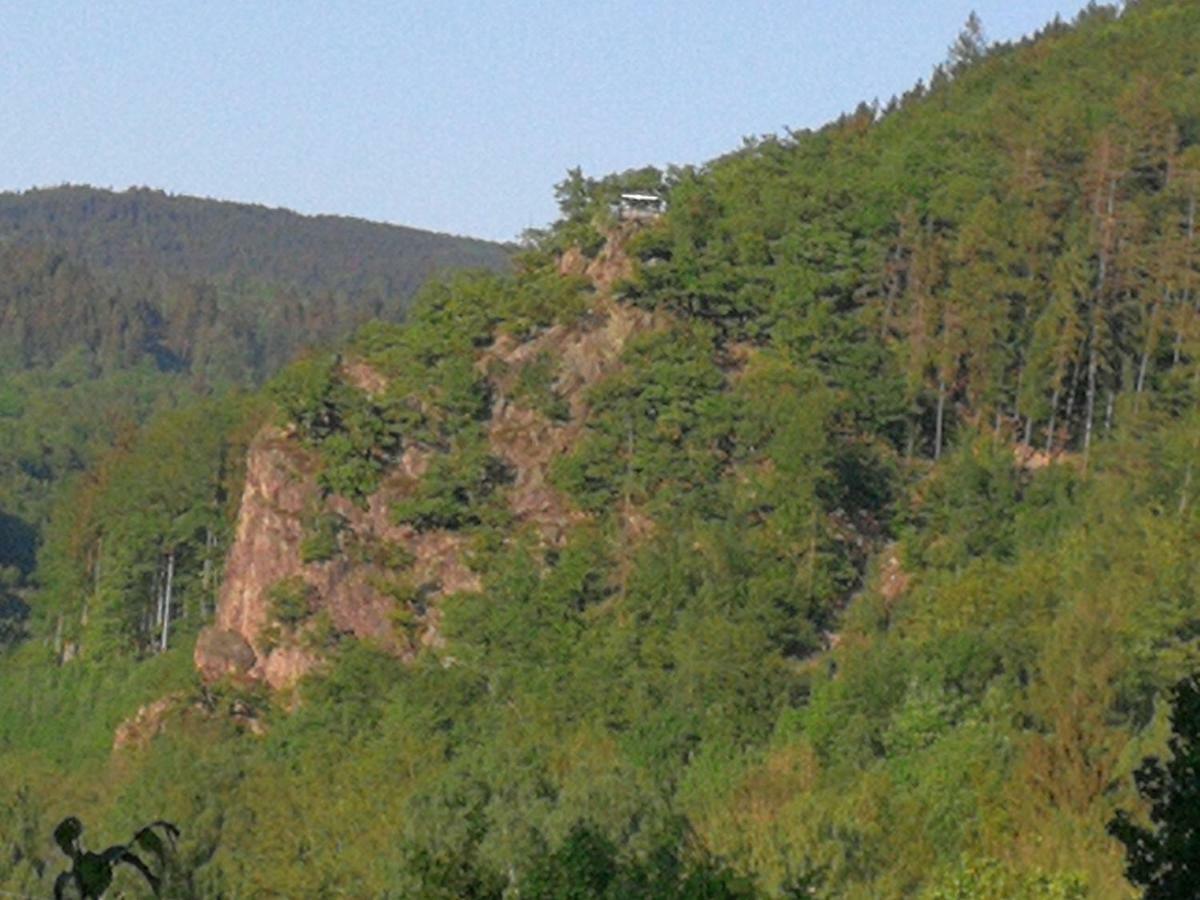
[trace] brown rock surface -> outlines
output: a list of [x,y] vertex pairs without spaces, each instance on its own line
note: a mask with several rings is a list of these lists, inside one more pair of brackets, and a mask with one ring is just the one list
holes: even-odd
[[898,547],[893,543],[887,547],[879,575],[879,591],[889,607],[895,603],[907,592],[910,582],[910,576],[903,568],[899,555]]
[[559,259],[558,272],[564,276],[580,276],[586,273],[588,262],[578,246],[568,248]]
[[363,360],[352,359],[345,362],[341,367],[341,373],[347,382],[372,397],[379,395],[386,389],[388,382],[384,376]]
[[[499,337],[479,363],[485,372],[497,369],[504,373],[498,380],[499,398],[493,406],[488,435],[494,452],[512,466],[515,475],[509,496],[511,509],[519,520],[533,523],[550,543],[560,543],[570,526],[584,518],[549,481],[550,468],[557,458],[568,453],[580,437],[587,415],[586,390],[619,368],[621,355],[633,334],[657,326],[653,315],[602,297],[597,302],[595,311],[583,324],[572,326],[555,325],[523,344],[507,335]],[[546,355],[558,363],[554,391],[567,401],[571,419],[567,422],[553,422],[539,412],[506,399],[520,368]]]
[[[419,646],[440,646],[438,598],[450,593],[480,591],[481,578],[466,565],[466,537],[456,532],[436,530],[424,532],[391,522],[390,507],[424,477],[434,450],[410,444],[364,508],[340,497],[324,498],[317,480],[318,461],[291,432],[269,426],[260,433],[251,446],[234,541],[228,557],[215,624],[202,635],[195,652],[196,665],[207,681],[229,676],[265,681],[275,689],[290,686],[321,662],[320,654],[305,639],[306,625],[283,630],[272,619],[271,589],[285,579],[301,579],[311,591],[313,615],[325,616],[335,631],[374,641],[403,657],[413,654]],[[564,257],[562,270],[573,274],[583,266],[598,288],[594,310],[578,324],[548,328],[526,342],[501,335],[479,360],[480,371],[493,373],[497,395],[488,431],[492,452],[511,465],[515,478],[507,490],[512,511],[520,522],[531,523],[549,543],[561,543],[571,525],[585,518],[550,482],[551,465],[574,446],[586,424],[587,389],[619,368],[621,355],[632,335],[659,325],[653,314],[617,303],[607,294],[614,281],[631,273],[621,234],[614,234],[596,261]],[[507,398],[521,367],[547,355],[556,362],[554,391],[568,403],[570,421],[558,422]],[[306,518],[317,512],[337,515],[343,525],[341,551],[328,561],[305,563],[301,557]],[[365,362],[350,360],[341,366],[342,377],[369,394],[385,390],[387,381]],[[374,560],[370,553],[346,552],[352,541],[357,548],[398,546],[411,556],[412,564],[399,573]],[[389,589],[399,578],[418,595],[405,633],[394,626],[398,600]],[[632,532],[648,533],[654,523],[640,520],[628,524]]]
[[198,637],[194,652],[194,661],[203,679],[208,683],[224,677],[240,678],[246,676],[253,668],[257,660],[254,650],[241,634],[214,626],[204,629]]
[[585,273],[593,282],[599,291],[608,293],[616,282],[631,276],[633,272],[633,264],[625,250],[625,245],[630,235],[641,227],[638,223],[627,223],[612,230],[598,256],[587,265]]
[[114,733],[113,750],[117,751],[132,747],[144,747],[165,728],[166,718],[179,699],[177,695],[171,694],[142,706],[134,715],[120,724]]
[[[304,645],[304,626],[290,633],[274,627],[269,594],[274,586],[285,579],[300,577],[312,592],[314,613],[325,613],[336,631],[372,640],[403,656],[413,651],[392,626],[397,601],[382,588],[398,574],[381,565],[343,553],[328,561],[304,563],[301,556],[305,517],[318,508],[341,517],[345,526],[343,534],[364,545],[401,544],[414,560],[404,575],[428,597],[480,588],[479,578],[462,562],[463,536],[437,531],[424,533],[390,523],[389,506],[405,485],[422,476],[428,456],[416,448],[408,448],[391,482],[371,498],[366,510],[339,496],[322,500],[316,477],[317,462],[290,434],[267,427],[250,447],[235,537],[228,559],[214,626],[202,633],[195,654],[196,666],[207,681],[229,676],[263,680],[276,690],[290,686],[322,661],[318,652]],[[418,639],[425,644],[438,644],[437,617],[426,614]]]

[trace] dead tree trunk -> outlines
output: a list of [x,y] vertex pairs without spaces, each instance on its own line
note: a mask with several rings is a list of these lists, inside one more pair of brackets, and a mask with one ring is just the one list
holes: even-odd
[[1045,450],[1048,454],[1052,452],[1057,418],[1057,412],[1061,391],[1061,387],[1057,386],[1054,391],[1052,397],[1050,416],[1046,431]]
[[167,556],[167,566],[163,597],[163,610],[160,652],[166,652],[168,643],[172,596],[173,578],[175,563],[175,553],[173,549]]
[[1085,425],[1083,445],[1084,463],[1086,467],[1092,437],[1095,407],[1097,368],[1098,370],[1098,355],[1096,345],[1097,331],[1094,321],[1089,342],[1089,347],[1085,420]]

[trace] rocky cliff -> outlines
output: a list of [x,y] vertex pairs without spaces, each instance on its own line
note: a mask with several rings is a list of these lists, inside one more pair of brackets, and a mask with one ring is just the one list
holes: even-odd
[[[448,592],[478,590],[479,580],[462,562],[462,537],[448,532],[422,532],[389,523],[388,503],[424,470],[419,453],[408,452],[389,481],[362,509],[343,498],[323,496],[317,481],[317,462],[291,433],[270,426],[257,437],[250,450],[235,539],[228,560],[214,626],[204,632],[197,643],[196,663],[207,679],[230,675],[264,680],[274,688],[287,687],[320,661],[319,627],[375,641],[399,655],[413,652],[413,641],[403,640],[394,626],[395,597],[388,593],[390,570],[385,561],[389,552],[411,560],[409,576],[428,598]],[[324,516],[338,523],[339,550],[328,559],[305,561],[306,522]],[[282,633],[274,608],[281,586],[301,586],[308,609],[300,617],[308,624],[293,633]],[[437,641],[436,610],[431,610],[412,637],[417,644]]]
[[[425,475],[434,449],[409,445],[373,495],[360,505],[324,492],[319,483],[319,461],[292,430],[272,426],[261,431],[250,448],[234,543],[228,557],[215,623],[200,635],[194,662],[207,681],[230,677],[286,688],[320,663],[324,641],[343,633],[368,640],[402,657],[411,657],[420,647],[440,645],[438,601],[446,595],[480,590],[480,574],[471,569],[466,538],[459,532],[443,529],[422,530],[392,522],[391,506],[413,492]],[[547,543],[561,543],[571,525],[587,518],[550,484],[549,471],[555,459],[571,450],[587,419],[586,390],[616,369],[626,342],[636,332],[656,327],[653,315],[614,301],[608,288],[629,267],[615,239],[590,266],[568,254],[562,262],[565,276],[578,264],[596,288],[592,312],[576,325],[550,327],[523,341],[503,334],[478,355],[477,366],[489,379],[494,397],[487,432],[491,453],[508,466],[512,480],[504,487],[506,503],[518,525],[529,526]],[[563,415],[552,417],[513,398],[523,368],[551,361],[554,393],[564,405]],[[361,359],[344,361],[339,376],[356,389],[375,396],[387,388],[387,380]],[[306,551],[306,535],[316,520],[335,524],[337,550],[318,560]],[[403,578],[397,578],[397,560],[402,560]]]

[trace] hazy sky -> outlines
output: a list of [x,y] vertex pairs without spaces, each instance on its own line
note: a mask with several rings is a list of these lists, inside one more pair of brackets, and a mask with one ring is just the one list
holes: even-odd
[[1085,0],[658,0],[377,2],[277,0],[170,0],[82,2],[0,0],[0,190],[73,182],[115,187],[146,185],[176,192],[369,218],[505,240],[554,218],[553,185],[574,165],[596,175],[646,164],[699,163],[737,147],[744,136],[818,125],[865,100],[901,93],[939,61],[973,7],[991,38],[1010,39],[1035,29],[1059,12],[1069,19]]

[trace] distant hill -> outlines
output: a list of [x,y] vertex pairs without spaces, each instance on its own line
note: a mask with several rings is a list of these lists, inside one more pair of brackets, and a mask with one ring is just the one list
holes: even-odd
[[221,382],[254,383],[273,372],[304,347],[339,340],[367,319],[400,320],[415,293],[431,276],[460,269],[506,270],[510,252],[500,244],[335,216],[305,216],[289,211],[133,189],[119,193],[79,185],[0,195],[0,372],[53,366],[79,350],[96,370],[112,372],[148,360],[157,368]]
[[111,273],[150,271],[189,278],[227,280],[246,278],[309,290],[380,291],[408,297],[435,271],[462,268],[504,269],[508,262],[508,250],[496,243],[339,216],[306,216],[283,209],[175,195],[143,187],[117,192],[85,186],[67,186],[0,194],[0,243],[50,245],[61,248],[93,269]]
[[258,206],[170,195],[145,188],[115,192],[79,186],[0,194],[0,576],[5,565],[28,571],[48,503],[65,476],[87,466],[95,449],[110,446],[124,424],[141,422],[152,410],[187,398],[257,385],[308,347],[337,344],[367,320],[402,320],[420,286],[436,275],[464,269],[507,270],[509,250],[498,244],[343,217],[309,216]]

